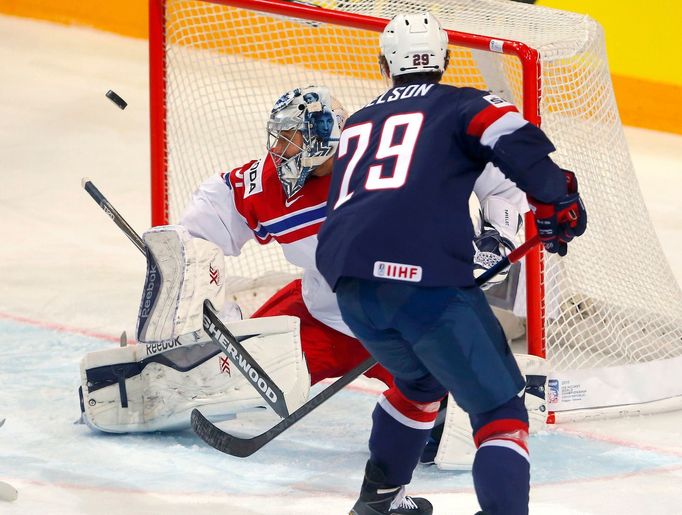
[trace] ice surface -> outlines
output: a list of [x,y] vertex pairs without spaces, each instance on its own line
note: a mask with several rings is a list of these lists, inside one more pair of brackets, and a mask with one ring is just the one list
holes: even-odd
[[[73,422],[78,418],[78,360],[88,351],[116,345],[122,329],[132,334],[144,272],[142,256],[81,189],[81,178],[88,175],[139,233],[149,225],[147,51],[145,42],[94,31],[0,16],[0,165],[0,417],[8,419],[0,431],[0,479],[18,487],[19,499],[13,503],[0,502],[0,513],[21,514],[180,514],[346,514],[360,485],[376,385],[368,380],[353,385],[253,456],[242,461],[211,450],[189,431],[167,434],[113,436],[97,434]],[[653,416],[565,425],[532,438],[533,480],[531,514],[682,514],[682,413]],[[638,177],[665,252],[678,280],[682,280],[682,137],[638,129],[626,129]],[[477,509],[470,474],[419,468],[411,489],[432,499],[438,513],[473,514]],[[229,422],[227,427],[244,432],[263,430],[275,420],[265,413],[255,419]],[[103,96],[111,88],[129,103],[123,112]]]

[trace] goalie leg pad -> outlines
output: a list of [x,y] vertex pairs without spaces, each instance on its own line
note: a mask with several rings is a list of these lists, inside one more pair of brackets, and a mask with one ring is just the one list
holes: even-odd
[[222,250],[216,245],[208,241],[191,237],[185,227],[171,225],[156,227],[145,232],[143,238],[147,248],[147,272],[137,322],[137,340],[141,342],[157,342],[174,339],[179,336],[202,329],[203,313],[203,303],[205,299],[210,300],[217,310],[221,310],[225,301],[224,258]]
[[[196,341],[190,336],[160,343],[132,345],[88,353],[81,361],[81,387],[83,419],[91,428],[114,433],[162,431],[189,428],[191,409],[198,408],[213,422],[231,418],[237,413],[266,406],[262,397],[219,349],[209,340]],[[229,329],[237,336],[247,337],[241,342],[283,391],[288,408],[292,411],[308,399],[310,381],[300,342],[298,318],[282,316],[229,323]]]
[[[438,468],[444,470],[466,470],[471,469],[476,453],[469,416],[459,408],[450,395],[448,401],[444,427],[434,461]],[[526,383],[524,400],[528,415],[530,429],[529,433],[533,434],[545,429],[547,413],[545,402],[545,386],[549,368],[545,360],[536,356],[521,354],[514,354],[520,369],[526,378]]]

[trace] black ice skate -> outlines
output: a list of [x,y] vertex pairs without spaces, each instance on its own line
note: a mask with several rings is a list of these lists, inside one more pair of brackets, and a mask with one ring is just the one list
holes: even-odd
[[360,496],[348,515],[432,515],[433,508],[430,502],[423,498],[415,498],[405,495],[405,486],[387,486],[384,482],[384,473],[375,465],[368,460],[365,472],[365,477],[361,489]]

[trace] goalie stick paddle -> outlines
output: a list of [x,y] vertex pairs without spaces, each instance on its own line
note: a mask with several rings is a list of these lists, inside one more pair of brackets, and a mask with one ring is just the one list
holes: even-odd
[[[213,424],[197,409],[192,410],[191,421],[193,431],[206,443],[217,450],[236,457],[244,458],[253,454],[319,406],[376,364],[376,360],[371,357],[365,360],[301,406],[290,415],[271,428],[256,436],[243,438],[232,435],[222,430]],[[507,267],[523,258],[533,247],[539,243],[539,236],[535,235],[504,258],[475,280],[478,287],[484,284]]]
[[[239,342],[235,336],[226,328],[218,318],[213,307],[210,302],[204,305],[204,327],[206,327],[206,317],[210,320],[209,327],[214,327],[215,331],[206,330],[211,338],[240,371],[253,385],[256,390],[281,418],[289,415],[281,390]],[[87,192],[126,235],[133,244],[146,256],[147,250],[145,243],[142,239],[92,182],[89,178],[82,178],[82,186]]]
[[282,419],[289,415],[283,392],[262,368],[237,339],[225,326],[219,318],[214,307],[209,300],[205,300],[203,310],[203,328],[212,340],[229,358],[269,405]]

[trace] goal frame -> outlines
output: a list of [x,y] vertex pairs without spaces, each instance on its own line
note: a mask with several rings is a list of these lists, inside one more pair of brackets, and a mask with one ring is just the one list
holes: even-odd
[[[169,224],[168,211],[167,155],[166,106],[165,9],[166,0],[149,0],[149,56],[151,176],[151,226]],[[524,119],[540,127],[541,67],[539,51],[522,42],[450,30],[446,30],[450,44],[474,49],[511,55],[519,60],[522,72],[522,108]],[[200,0],[207,3],[234,7],[271,14],[286,16],[377,32],[382,32],[389,20],[375,17],[332,10],[325,8],[279,0]],[[544,267],[541,246],[536,246],[526,255],[526,331],[528,354],[546,357],[544,283],[543,278]],[[525,235],[528,240],[535,235],[536,229],[533,217],[529,211],[525,221]]]

